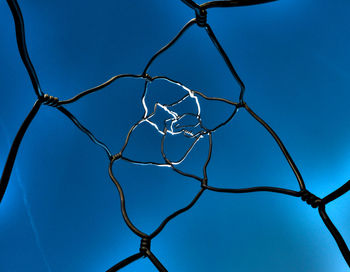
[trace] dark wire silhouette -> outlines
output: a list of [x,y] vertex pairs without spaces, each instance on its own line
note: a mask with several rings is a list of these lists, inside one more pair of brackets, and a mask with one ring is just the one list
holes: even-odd
[[[244,99],[245,87],[243,83],[207,21],[207,10],[211,8],[238,7],[272,2],[276,0],[247,0],[225,1],[211,1],[199,5],[191,0],[180,0],[195,12],[196,17],[190,20],[173,39],[156,53],[152,57],[146,65],[142,74],[123,74],[115,76],[100,85],[80,93],[71,99],[60,100],[56,97],[46,94],[41,89],[38,78],[27,51],[25,39],[24,23],[20,8],[16,0],[6,0],[14,18],[17,43],[19,52],[32,83],[37,99],[34,105],[18,131],[12,144],[0,181],[0,202],[4,196],[11,174],[20,144],[31,122],[35,117],[42,105],[53,106],[71,120],[75,126],[88,136],[93,142],[105,151],[109,160],[109,175],[118,190],[121,203],[121,211],[125,222],[132,232],[141,238],[139,252],[121,261],[106,271],[110,272],[117,271],[142,257],[147,257],[159,271],[168,271],[151,251],[151,242],[164,228],[168,222],[191,208],[206,190],[225,193],[234,193],[269,192],[283,194],[300,198],[312,207],[317,208],[324,223],[336,242],[345,260],[350,268],[350,252],[343,238],[326,213],[326,205],[338,198],[350,190],[350,180],[333,192],[322,198],[318,197],[307,190],[305,183],[299,170],[283,143],[274,130],[250,108]],[[212,155],[212,148],[213,134],[216,130],[225,125],[235,116],[239,109],[245,110],[268,131],[278,145],[295,176],[301,190],[297,191],[283,188],[262,186],[246,188],[219,188],[208,185],[207,168]],[[76,117],[63,106],[77,101],[87,95],[101,90],[120,78],[140,78],[145,80],[144,90],[141,101],[145,100],[149,84],[155,81],[163,80],[181,87],[188,92],[179,100],[167,105],[156,104],[153,112],[149,113],[147,107],[142,118],[132,126],[128,133],[124,144],[119,153],[113,155],[109,148],[80,123]],[[166,217],[160,225],[150,234],[144,233],[133,224],[127,214],[124,192],[113,171],[113,164],[120,160],[135,164],[166,166],[183,176],[187,176],[200,182],[200,189],[189,204]],[[198,91],[189,89],[180,82],[164,76],[150,76],[148,71],[152,63],[163,53],[176,43],[185,32],[195,25],[205,29],[208,36],[224,60],[233,77],[241,89],[238,102],[231,101],[223,98],[209,97]],[[134,130],[142,123],[147,122],[151,123],[151,118],[157,110],[157,106],[166,109],[173,114],[171,118],[164,120],[164,129],[157,131],[162,134],[161,151],[164,162],[138,161],[125,157],[123,153]],[[207,100],[222,102],[232,106],[232,113],[226,120],[210,130],[203,125],[200,114],[189,112],[179,115],[175,112],[171,112],[169,109],[187,99],[195,99],[199,96]],[[203,167],[203,177],[184,172],[175,166],[185,160],[195,144],[204,136],[208,137],[208,153],[206,161]],[[168,136],[173,134],[180,134],[194,141],[179,161],[172,161],[166,156],[165,141]],[[193,117],[197,120],[195,124],[179,125],[178,121],[188,116]],[[200,132],[193,133],[196,127]]]

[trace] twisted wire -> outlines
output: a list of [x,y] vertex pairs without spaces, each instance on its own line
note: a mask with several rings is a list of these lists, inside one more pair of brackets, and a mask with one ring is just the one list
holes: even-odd
[[[30,77],[37,100],[19,129],[12,143],[0,181],[0,203],[6,191],[21,142],[26,132],[42,105],[46,105],[57,109],[73,122],[76,127],[90,138],[90,140],[104,150],[109,160],[108,170],[110,178],[118,190],[121,204],[121,210],[124,221],[131,231],[141,238],[139,252],[121,261],[106,271],[110,272],[117,271],[143,257],[147,257],[159,271],[167,271],[164,266],[151,251],[151,242],[165,227],[173,219],[192,208],[197,202],[206,190],[222,193],[238,193],[271,192],[300,198],[313,208],[318,209],[321,219],[333,237],[344,259],[350,267],[350,251],[342,236],[333,223],[326,212],[326,205],[340,197],[350,190],[350,180],[339,188],[322,198],[315,195],[308,190],[299,169],[282,141],[274,130],[259,116],[252,110],[244,99],[245,86],[207,21],[207,10],[213,8],[220,8],[244,6],[267,3],[276,0],[256,0],[210,1],[199,5],[191,0],[180,0],[195,12],[195,17],[186,23],[174,38],[151,57],[141,74],[120,74],[97,86],[84,91],[69,99],[61,100],[42,91],[37,76],[26,47],[23,16],[16,0],[6,0],[12,13],[15,24],[16,38],[20,55]],[[220,188],[209,185],[207,170],[213,152],[212,148],[213,134],[232,120],[237,113],[239,108],[248,112],[273,138],[279,147],[294,174],[299,185],[300,191],[277,187],[262,186],[246,188]],[[180,175],[185,176],[200,182],[200,189],[191,201],[184,207],[174,212],[164,219],[158,227],[148,234],[144,232],[134,225],[128,216],[123,189],[113,171],[113,165],[121,160],[134,164],[168,167]],[[190,89],[179,81],[163,76],[152,76],[148,74],[149,68],[156,59],[170,48],[181,38],[183,34],[195,25],[205,29],[206,33],[221,56],[234,79],[240,85],[240,94],[237,102],[215,97],[209,97],[199,91]],[[71,113],[63,106],[77,101],[88,95],[102,90],[112,83],[121,78],[137,78],[145,80],[144,88],[141,100],[144,110],[144,115],[128,131],[124,144],[118,153],[112,154],[107,145],[98,139]],[[152,125],[162,136],[160,145],[163,162],[134,160],[123,155],[132,134],[139,125],[145,123]],[[183,97],[169,104],[162,104],[158,102],[154,105],[154,110],[150,113],[146,103],[147,92],[149,85],[153,82],[162,80],[181,87],[184,92]],[[198,97],[211,101],[221,102],[233,107],[229,117],[214,128],[206,128],[202,121]],[[197,143],[204,138],[208,138],[208,151],[206,160],[202,168],[202,177],[181,170],[176,167],[184,161]],[[166,139],[172,135],[182,135],[193,141],[180,160],[173,161],[168,158],[165,146]],[[180,115],[171,108],[188,99],[193,99],[197,106],[197,113],[187,112]],[[160,129],[151,119],[159,109],[166,111],[171,117],[163,121],[164,129]],[[197,123],[181,125],[177,122],[188,116],[194,117]],[[199,132],[194,132],[195,128]]]

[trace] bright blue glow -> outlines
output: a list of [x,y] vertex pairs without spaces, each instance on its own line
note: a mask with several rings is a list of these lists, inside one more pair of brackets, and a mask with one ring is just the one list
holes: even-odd
[[[349,1],[280,0],[274,3],[253,7],[210,10],[207,19],[247,87],[245,99],[248,105],[270,124],[283,140],[299,168],[310,191],[322,197],[339,187],[350,178],[349,155],[350,121],[350,54]],[[14,173],[0,210],[0,271],[104,271],[122,259],[136,252],[140,242],[126,226],[121,216],[118,194],[108,176],[108,162],[104,154],[63,115],[51,108],[43,107],[24,138],[15,166],[22,179]],[[266,271],[277,272],[314,271],[323,272],[347,270],[347,266],[334,242],[317,213],[300,200],[287,196],[265,193],[234,195],[205,192],[196,206],[170,223],[152,243],[152,250],[170,271]],[[100,84],[116,74],[127,73],[141,73],[150,57],[170,40],[194,14],[180,1],[78,1],[19,1],[26,24],[28,49],[44,91],[62,99],[69,98],[81,91]],[[263,185],[297,189],[297,182],[275,143],[265,130],[241,109],[231,123],[213,134],[213,157],[208,167],[209,184],[217,186],[236,188]],[[115,166],[116,175],[124,187],[129,215],[139,228],[148,232],[156,228],[165,216],[188,203],[199,189],[198,182],[181,177],[165,167],[161,169],[149,166],[132,166],[126,163]],[[154,62],[150,69],[150,75],[167,76],[209,96],[223,97],[237,101],[240,90],[204,31],[195,26],[170,50]],[[124,142],[127,130],[144,115],[141,100],[143,81],[123,79],[67,108],[116,154]],[[12,18],[5,1],[0,1],[0,123],[6,128],[8,136],[0,129],[0,167],[4,165],[8,147],[7,138],[12,139],[35,100],[30,81],[18,55]],[[160,150],[159,137],[153,131],[140,128],[128,150],[133,155],[148,159]],[[347,195],[328,206],[329,215],[350,244],[350,199]],[[193,149],[184,162],[183,168],[199,172],[207,150],[207,139],[202,139]],[[200,105],[203,113],[210,111],[205,120],[212,123],[225,118],[232,108],[224,108],[221,103],[205,103]],[[142,260],[122,271],[156,271],[148,260]],[[184,141],[169,150],[175,154]]]

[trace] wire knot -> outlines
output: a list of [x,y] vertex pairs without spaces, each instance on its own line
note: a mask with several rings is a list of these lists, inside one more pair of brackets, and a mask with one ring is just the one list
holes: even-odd
[[308,202],[306,203],[310,205],[314,208],[318,208],[321,203],[321,199],[310,192],[306,190],[302,190],[301,192],[301,196],[302,200]]
[[201,27],[205,27],[207,24],[207,11],[204,9],[196,9],[196,19],[197,25]]
[[147,74],[143,74],[142,77],[147,80],[147,81],[152,82],[153,79],[149,74],[145,73]]
[[59,99],[57,97],[51,96],[47,94],[43,94],[45,95],[40,96],[39,100],[45,105],[51,106],[53,107],[57,107],[59,104]]
[[143,252],[141,253],[148,251],[150,251],[151,243],[151,239],[147,238],[142,238],[141,241],[140,248],[140,252]]
[[237,108],[241,108],[246,106],[246,102],[243,101],[239,102],[236,106]]
[[120,153],[118,153],[110,157],[111,160],[115,161],[121,158],[122,156],[122,154]]

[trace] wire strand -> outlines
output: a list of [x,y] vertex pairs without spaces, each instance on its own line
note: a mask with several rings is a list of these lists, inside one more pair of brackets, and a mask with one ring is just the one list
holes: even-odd
[[[140,252],[126,258],[111,268],[107,272],[117,271],[143,257],[147,257],[158,270],[162,272],[168,271],[152,252],[150,248],[151,240],[158,236],[171,220],[189,210],[195,205],[206,190],[221,193],[238,193],[271,192],[300,198],[313,208],[318,208],[319,213],[322,220],[334,239],[344,259],[350,267],[350,252],[342,236],[328,216],[325,209],[326,205],[340,197],[350,190],[350,181],[323,198],[319,198],[306,189],[305,183],[299,170],[283,142],[274,130],[248,106],[244,100],[245,86],[224,49],[216,37],[211,27],[207,22],[207,9],[244,6],[273,2],[275,0],[256,0],[210,1],[199,5],[191,0],[180,0],[195,12],[196,17],[188,21],[172,40],[153,55],[145,66],[142,74],[123,74],[117,75],[97,86],[81,92],[72,98],[59,101],[59,99],[42,92],[36,73],[28,54],[26,46],[23,17],[19,6],[16,0],[6,0],[12,13],[15,24],[15,28],[19,53],[26,68],[38,99],[19,129],[10,149],[0,181],[0,202],[4,196],[21,142],[30,124],[43,104],[56,108],[71,120],[77,128],[89,137],[91,141],[103,149],[107,155],[109,160],[108,170],[110,178],[118,191],[120,200],[122,216],[126,224],[133,233],[141,238]],[[263,186],[246,188],[220,188],[209,185],[207,169],[213,154],[213,136],[216,131],[231,121],[238,112],[238,108],[243,108],[260,124],[265,128],[276,142],[297,179],[301,191],[296,191],[284,188]],[[151,165],[161,167],[168,167],[174,170],[178,174],[200,182],[200,189],[189,204],[167,216],[153,232],[148,235],[135,226],[130,219],[127,212],[125,196],[122,188],[113,170],[113,164],[120,159],[132,164]],[[188,29],[196,25],[200,28],[205,28],[209,38],[223,59],[236,82],[240,86],[241,90],[238,103],[224,98],[209,97],[205,94],[187,87],[179,81],[165,76],[151,76],[147,73],[153,62],[163,53],[174,45]],[[137,78],[145,80],[144,90],[140,101],[144,109],[144,114],[128,131],[124,144],[119,152],[113,155],[109,148],[89,130],[79,122],[75,116],[62,106],[73,103],[86,96],[101,90],[121,78]],[[149,161],[139,161],[122,155],[129,142],[130,138],[134,131],[143,123],[151,125],[162,137],[160,142],[161,152],[164,162],[160,163]],[[179,87],[185,92],[181,98],[168,104],[155,103],[153,112],[149,111],[147,104],[148,85],[157,80],[163,80]],[[234,107],[229,118],[212,129],[208,129],[203,124],[198,96],[208,101],[215,101],[227,104]],[[191,173],[184,172],[175,166],[185,161],[194,147],[204,136],[208,136],[208,151],[206,160],[202,168],[203,177],[199,177]],[[182,157],[176,161],[171,161],[167,156],[164,145],[166,138],[175,135],[181,135],[193,141]],[[181,114],[172,109],[187,100],[195,104],[197,112],[188,112]],[[153,122],[152,118],[158,110],[163,110],[171,116],[163,121],[164,129],[160,129],[157,124]],[[197,121],[193,123],[181,124],[179,122],[188,116]]]

